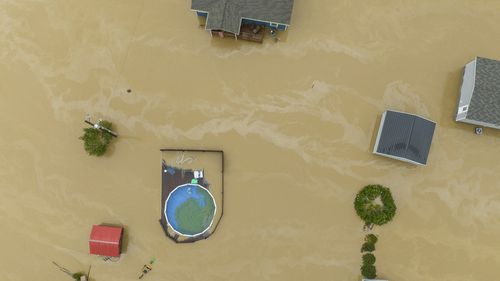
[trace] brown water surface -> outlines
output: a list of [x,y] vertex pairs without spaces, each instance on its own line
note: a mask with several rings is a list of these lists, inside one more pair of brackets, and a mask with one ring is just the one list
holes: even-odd
[[[500,195],[498,177],[500,170],[500,132],[488,129],[483,136],[475,136],[473,128],[453,121],[463,66],[477,55],[500,59],[500,1],[440,0],[335,1],[327,0],[296,0],[291,26],[286,39],[278,43],[268,39],[262,44],[213,39],[200,27],[188,0],[0,0],[0,158],[0,281],[69,280],[50,263],[55,261],[73,271],[84,270],[91,264],[93,280],[136,280],[141,266],[152,257],[158,258],[153,270],[144,280],[318,280],[359,281],[360,249],[364,233],[352,206],[354,195],[365,184],[378,183],[391,187],[399,212],[392,223],[374,229],[380,236],[376,252],[379,277],[402,281],[497,281],[500,264]],[[207,240],[191,245],[176,245],[166,238],[158,222],[160,211],[161,147],[211,148],[225,150],[225,214],[217,232]],[[417,167],[373,155],[371,151],[381,113],[388,108],[419,114],[438,123],[427,167]],[[87,241],[91,225],[103,222],[126,225],[129,244],[120,262],[110,263],[89,255]],[[107,157],[87,157],[80,141],[85,113],[111,120],[120,134]]]

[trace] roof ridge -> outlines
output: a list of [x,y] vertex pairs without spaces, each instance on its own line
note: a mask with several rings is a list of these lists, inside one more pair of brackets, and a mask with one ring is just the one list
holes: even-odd
[[410,141],[412,138],[415,125],[415,122],[417,117],[414,115],[413,115],[411,128],[409,133],[409,137],[408,137],[405,149],[406,153],[408,152],[408,148],[410,143]]
[[221,20],[221,26],[223,27],[225,23],[226,19],[226,13],[228,5],[228,0],[220,0],[223,2],[223,6]]

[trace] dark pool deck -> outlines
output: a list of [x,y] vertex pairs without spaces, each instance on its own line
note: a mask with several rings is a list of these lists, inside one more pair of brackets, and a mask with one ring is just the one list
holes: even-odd
[[[190,243],[205,239],[212,235],[217,229],[224,213],[224,152],[221,150],[182,149],[175,148],[164,148],[159,150],[162,152],[162,179],[161,210],[160,224],[166,236],[176,243]],[[165,217],[165,204],[168,197],[171,192],[180,185],[189,184],[194,177],[194,169],[204,169],[204,177],[209,173],[211,177],[205,178],[199,178],[197,184],[209,190],[211,194],[214,198],[217,205],[217,213],[210,229],[199,235],[191,237],[181,235],[175,232],[171,225],[169,226]],[[173,156],[172,153],[193,153],[194,154],[201,153],[208,153],[216,157],[216,161],[220,161],[220,169],[212,170],[205,169],[203,162],[197,163],[196,167],[192,166],[182,168],[174,165],[179,156]],[[212,179],[210,182],[206,179]]]
[[254,33],[253,31],[256,27],[257,26],[249,25],[242,25],[240,30],[240,34],[236,35],[233,33],[223,31],[213,30],[211,32],[213,37],[224,37],[233,38],[234,40],[235,36],[238,40],[244,40],[253,42],[262,43],[264,38],[264,35],[266,28],[262,27],[258,29],[258,31]]
[[[160,222],[166,234],[170,237],[171,235],[168,231],[167,221],[165,217],[165,204],[168,196],[174,189],[180,185],[191,183],[191,181],[194,177],[194,172],[189,169],[181,169],[176,167],[170,166],[165,163],[162,163],[162,185],[161,208],[161,217]],[[198,180],[198,184],[208,189],[210,188],[210,184],[203,178]],[[179,235],[175,233],[174,238],[177,239]]]

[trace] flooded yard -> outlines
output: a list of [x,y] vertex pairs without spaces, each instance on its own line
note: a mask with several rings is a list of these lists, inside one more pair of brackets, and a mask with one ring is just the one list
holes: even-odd
[[[500,59],[500,2],[459,0],[317,1],[295,0],[290,30],[279,43],[266,37],[263,44],[214,38],[201,27],[187,0],[0,0],[0,126],[4,130],[0,137],[0,279],[8,281],[43,280],[70,280],[52,264],[52,260],[75,272],[92,267],[91,280],[136,280],[144,263],[155,257],[154,269],[142,280],[273,280],[319,280],[360,281],[361,245],[364,235],[363,224],[353,209],[354,196],[364,185],[375,183],[390,187],[399,210],[392,223],[373,229],[379,236],[376,253],[379,278],[395,281],[475,281],[496,280],[500,263],[500,202],[499,179],[500,132],[487,128],[481,136],[475,135],[473,126],[456,123],[454,119],[464,65],[478,56]],[[161,147],[224,149],[224,215],[217,230],[209,239],[179,246],[166,237],[159,223],[161,188]],[[378,124],[385,109],[411,112],[438,123],[426,167],[419,167],[372,154]],[[105,261],[87,253],[91,225],[105,222],[126,227],[127,249],[118,262]],[[80,138],[86,114],[111,121],[120,135],[104,157],[90,157],[85,152]]]

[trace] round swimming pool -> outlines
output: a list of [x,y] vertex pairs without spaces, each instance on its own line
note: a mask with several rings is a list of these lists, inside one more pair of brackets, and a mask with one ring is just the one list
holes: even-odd
[[199,235],[205,232],[211,227],[216,211],[216,204],[212,195],[207,189],[200,185],[196,184],[185,184],[177,187],[170,193],[165,202],[165,215],[167,222],[172,228],[176,232],[181,235],[190,237]]

